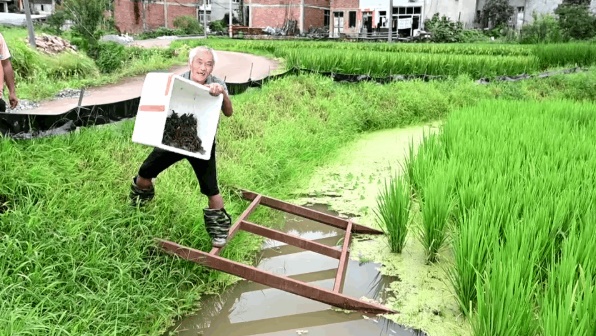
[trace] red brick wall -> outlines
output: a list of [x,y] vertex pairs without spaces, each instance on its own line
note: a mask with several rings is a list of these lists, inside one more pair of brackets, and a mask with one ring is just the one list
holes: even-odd
[[300,21],[300,7],[296,6],[297,7],[251,7],[251,11],[252,21],[251,27],[262,28],[269,26],[275,28],[280,28],[284,25],[286,18],[293,20]]
[[357,0],[331,0],[330,2],[331,10],[338,9],[358,9],[359,7],[359,1]]
[[[143,13],[142,15],[143,6],[141,2],[134,2],[131,0],[115,0],[114,13],[114,17],[115,23],[119,31],[123,33],[138,33],[143,31]],[[196,18],[196,7],[186,7],[178,5],[178,3],[189,4],[196,4],[195,0],[177,0],[178,2],[168,2],[167,10],[168,14],[168,28],[173,28],[173,23],[176,17],[181,16],[191,16]],[[164,8],[163,4],[148,4],[146,13],[145,14],[147,29],[152,30],[165,25],[164,14]],[[137,6],[138,10],[135,14],[135,6]]]
[[[359,0],[331,0],[330,4],[331,8],[330,19],[330,29],[334,29],[334,13],[339,11],[343,12],[343,33],[348,35],[357,34],[362,21],[362,14],[359,8]],[[351,28],[349,26],[349,11],[356,11],[356,23],[355,27]]]
[[323,27],[324,21],[324,9],[312,8],[306,7],[304,11],[305,16],[304,17],[305,22],[304,23],[304,30],[307,31],[310,27],[317,28]]
[[331,0],[304,0],[306,6],[313,6],[324,7],[328,9],[329,9]]

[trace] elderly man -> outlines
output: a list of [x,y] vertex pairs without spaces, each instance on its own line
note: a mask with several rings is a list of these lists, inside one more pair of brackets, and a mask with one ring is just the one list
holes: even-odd
[[11,108],[15,108],[18,104],[18,100],[16,95],[14,71],[10,60],[11,56],[6,42],[1,33],[0,36],[0,61],[2,65],[2,69],[0,75],[1,80],[0,81],[1,95],[3,111],[5,110],[5,103],[3,99],[4,94],[4,82],[8,86],[9,94],[9,101]]
[[[145,203],[154,197],[154,187],[152,182],[161,172],[182,159],[186,159],[190,163],[199,182],[201,193],[208,197],[208,208],[203,209],[204,220],[206,229],[212,240],[212,246],[220,247],[226,244],[229,230],[231,223],[231,218],[224,208],[224,203],[219,191],[216,171],[215,144],[214,140],[210,160],[204,160],[179,154],[156,148],[148,156],[139,169],[137,176],[133,177],[130,194],[134,205]],[[229,118],[234,112],[225,82],[211,74],[217,59],[216,54],[211,48],[203,47],[198,47],[191,50],[189,56],[189,64],[190,70],[181,76],[208,87],[211,95],[216,96],[223,94],[222,113]]]

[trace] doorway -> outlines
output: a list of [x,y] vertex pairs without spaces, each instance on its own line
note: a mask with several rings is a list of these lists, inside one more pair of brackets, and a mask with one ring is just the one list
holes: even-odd
[[344,26],[344,12],[342,11],[336,11],[338,12],[334,12],[334,21],[333,36],[335,37],[339,37],[341,33],[342,34],[343,34]]

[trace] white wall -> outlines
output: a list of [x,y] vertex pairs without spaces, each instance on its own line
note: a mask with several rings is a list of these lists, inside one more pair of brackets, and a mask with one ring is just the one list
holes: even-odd
[[424,0],[425,4],[424,9],[425,18],[430,19],[434,14],[438,12],[440,16],[445,15],[453,21],[461,21],[464,25],[465,28],[471,28],[475,19],[476,7],[476,0]]

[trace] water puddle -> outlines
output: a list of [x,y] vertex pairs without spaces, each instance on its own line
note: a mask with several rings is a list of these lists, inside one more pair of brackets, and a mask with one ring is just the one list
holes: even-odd
[[[201,300],[201,310],[196,314],[184,318],[168,331],[167,335],[192,336],[202,335],[221,336],[269,336],[302,335],[314,336],[327,335],[389,335],[393,336],[418,335],[427,335],[420,331],[407,329],[387,319],[373,315],[367,316],[357,312],[343,312],[334,307],[313,300],[248,281],[243,280],[219,296],[208,296]],[[258,268],[277,274],[284,275],[328,289],[332,290],[338,264],[338,260],[276,241],[266,240],[259,258]],[[399,278],[382,276],[378,270],[379,264],[349,260],[342,293],[357,298],[364,297],[378,301],[385,302],[387,298],[386,286]],[[340,249],[345,231],[299,217],[287,214],[282,231]],[[309,207],[322,212],[333,213],[323,205],[315,205]]]

